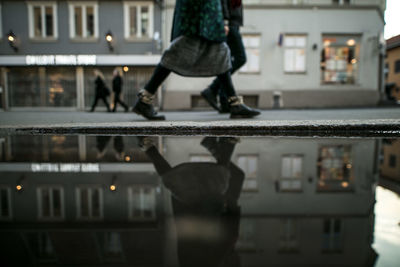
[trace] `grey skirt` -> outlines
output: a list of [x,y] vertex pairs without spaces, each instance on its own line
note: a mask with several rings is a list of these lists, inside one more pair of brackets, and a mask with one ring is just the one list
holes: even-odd
[[204,77],[215,76],[226,72],[231,69],[230,51],[229,48],[225,42],[218,43],[195,37],[180,36],[173,41],[168,49],[163,54],[161,61],[161,65],[182,76],[199,77]]

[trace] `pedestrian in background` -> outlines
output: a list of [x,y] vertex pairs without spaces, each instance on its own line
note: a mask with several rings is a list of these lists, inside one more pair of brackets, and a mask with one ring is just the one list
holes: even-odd
[[[223,0],[223,10],[225,22],[229,27],[229,32],[227,36],[227,44],[230,49],[231,53],[231,59],[232,67],[231,72],[230,70],[231,75],[243,66],[246,62],[246,54],[241,35],[239,29],[240,26],[243,26],[243,6],[241,0]],[[229,108],[228,99],[226,94],[222,87],[221,82],[217,77],[206,89],[201,92],[201,96],[215,109],[222,113],[229,113]],[[217,96],[218,94],[220,105],[218,105]]]
[[94,75],[96,76],[95,83],[95,99],[91,108],[90,112],[94,111],[97,105],[99,99],[103,100],[108,112],[111,112],[107,98],[110,94],[109,90],[106,86],[104,81],[105,81],[103,73],[100,70],[96,69],[94,71]]
[[126,113],[128,110],[128,106],[121,100],[120,95],[121,95],[123,82],[122,77],[122,69],[120,68],[115,68],[113,72],[112,91],[113,89],[114,95],[114,106],[112,112],[116,112],[117,106],[118,103],[122,105],[124,108]]

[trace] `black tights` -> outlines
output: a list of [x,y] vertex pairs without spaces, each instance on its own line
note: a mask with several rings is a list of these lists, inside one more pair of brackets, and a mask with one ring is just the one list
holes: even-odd
[[[158,64],[151,78],[145,86],[146,91],[147,91],[152,94],[155,94],[159,86],[161,85],[171,72],[172,71],[164,67],[160,64]],[[222,85],[228,98],[236,95],[236,93],[232,82],[230,70],[226,72],[217,76],[219,81]]]

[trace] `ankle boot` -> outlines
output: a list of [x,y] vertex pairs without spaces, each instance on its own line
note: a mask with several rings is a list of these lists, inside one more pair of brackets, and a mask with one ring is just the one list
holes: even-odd
[[154,95],[150,94],[150,93],[143,89],[138,93],[138,99],[133,108],[132,111],[144,117],[149,120],[165,120],[165,116],[161,115],[157,115],[157,113],[154,109],[153,105],[152,104],[154,97]]
[[228,99],[228,100],[230,111],[230,118],[251,118],[260,114],[260,111],[253,109],[249,107],[243,103],[243,98],[240,96],[233,96]]

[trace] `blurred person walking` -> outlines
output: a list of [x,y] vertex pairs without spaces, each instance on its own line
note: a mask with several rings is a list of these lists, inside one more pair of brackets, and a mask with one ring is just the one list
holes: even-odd
[[95,83],[95,99],[91,108],[90,112],[94,111],[97,105],[99,99],[103,100],[108,112],[111,112],[107,98],[110,94],[109,90],[106,86],[104,81],[104,77],[103,73],[100,70],[96,69],[94,71],[94,75],[96,76]]
[[163,53],[161,60],[154,71],[150,80],[138,94],[138,99],[132,110],[150,120],[165,120],[164,116],[157,115],[152,104],[156,92],[158,88],[169,75],[171,71],[182,76],[195,77],[204,77],[217,76],[226,94],[230,108],[230,118],[250,118],[259,115],[259,111],[250,108],[243,103],[242,97],[236,95],[234,87],[232,83],[230,71],[231,67],[230,52],[228,47],[225,42],[229,29],[228,25],[224,25],[224,18],[221,6],[225,6],[228,0],[177,0],[174,13],[171,43],[170,47]]
[[[231,75],[243,66],[246,62],[246,54],[239,28],[243,25],[243,9],[242,0],[228,0],[224,2],[223,10],[224,14],[224,18],[228,20],[229,32],[227,36],[227,44],[230,49],[231,53],[231,59],[232,67],[230,71]],[[215,109],[222,113],[229,113],[229,105],[227,96],[220,81],[217,77],[206,89],[201,92],[201,96]],[[219,104],[218,106],[217,95],[219,96]]]
[[122,69],[120,68],[115,68],[113,72],[113,78],[114,76],[112,83],[112,89],[114,93],[114,106],[112,110],[112,112],[116,112],[117,106],[118,103],[122,105],[124,108],[126,113],[128,110],[128,106],[121,100],[120,95],[122,91],[123,80],[122,79]]

